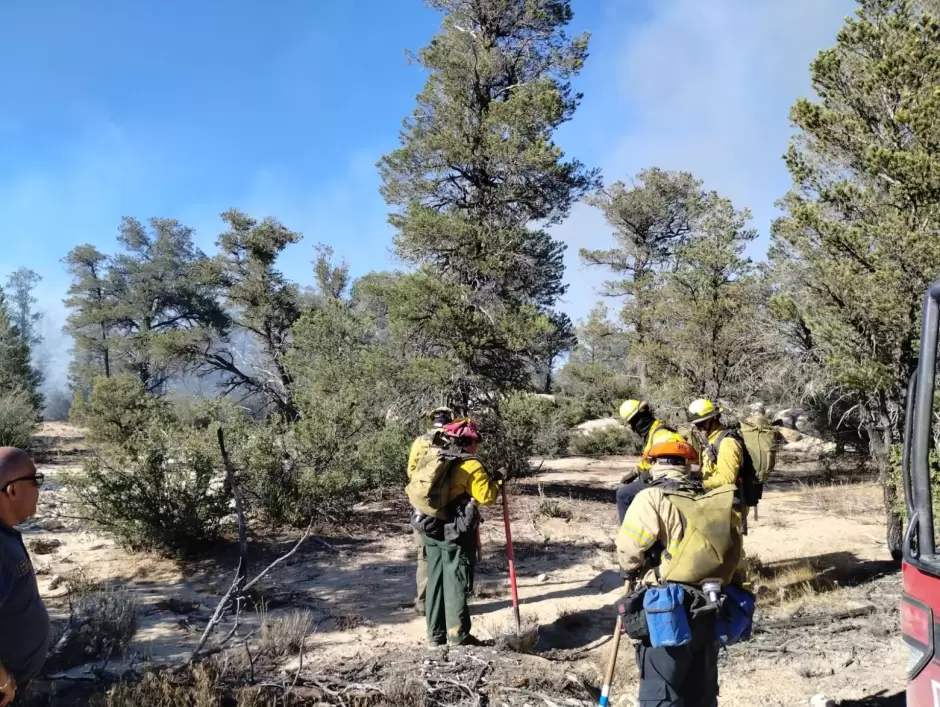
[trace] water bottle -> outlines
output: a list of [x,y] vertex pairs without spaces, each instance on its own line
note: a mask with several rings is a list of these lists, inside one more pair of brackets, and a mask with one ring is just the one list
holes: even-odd
[[719,596],[721,589],[721,582],[714,580],[708,580],[702,584],[702,589],[709,599],[711,603],[716,604],[718,603]]

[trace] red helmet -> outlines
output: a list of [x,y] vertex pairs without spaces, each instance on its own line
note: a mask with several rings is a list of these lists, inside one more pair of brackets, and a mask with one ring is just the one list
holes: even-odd
[[481,436],[476,425],[472,420],[467,418],[456,420],[442,427],[445,434],[453,438],[472,441],[479,441]]

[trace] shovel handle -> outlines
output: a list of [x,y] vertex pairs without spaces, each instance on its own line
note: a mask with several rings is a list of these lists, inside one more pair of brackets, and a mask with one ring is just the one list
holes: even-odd
[[614,675],[621,637],[622,621],[619,612],[615,624],[613,639],[613,644],[606,671],[605,678],[598,704],[601,707],[606,707],[609,705],[610,691]]

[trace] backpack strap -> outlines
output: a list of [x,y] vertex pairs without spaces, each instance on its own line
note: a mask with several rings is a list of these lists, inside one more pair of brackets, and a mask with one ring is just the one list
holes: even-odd
[[706,451],[713,464],[717,462],[718,455],[722,441],[729,436],[743,445],[742,440],[740,436],[735,429],[727,428],[720,432],[714,442],[707,444]]

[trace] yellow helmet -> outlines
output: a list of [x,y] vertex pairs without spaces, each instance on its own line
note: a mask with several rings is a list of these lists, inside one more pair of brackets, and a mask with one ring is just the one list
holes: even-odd
[[692,402],[689,406],[687,411],[688,421],[693,424],[697,424],[716,417],[724,411],[708,399],[700,398]]
[[624,421],[628,423],[642,410],[648,410],[649,406],[647,402],[633,399],[629,399],[622,403],[619,412]]

